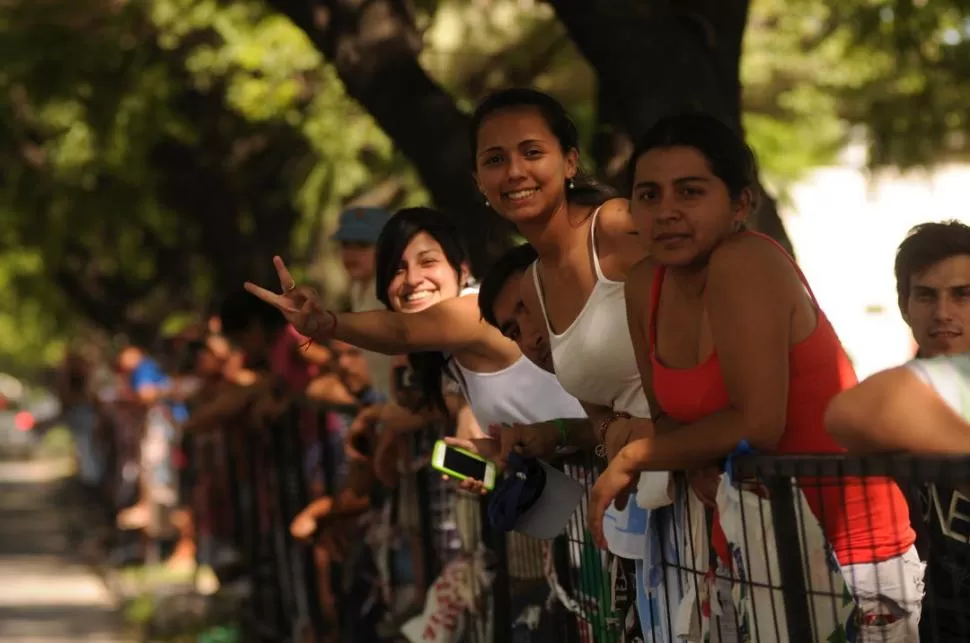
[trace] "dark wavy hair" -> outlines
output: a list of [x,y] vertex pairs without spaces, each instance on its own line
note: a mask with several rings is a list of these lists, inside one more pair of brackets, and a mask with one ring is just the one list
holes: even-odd
[[[487,97],[479,104],[472,117],[469,132],[470,149],[474,152],[478,150],[478,134],[484,121],[493,114],[502,110],[527,107],[536,109],[558,141],[564,155],[574,148],[579,153],[579,134],[576,125],[566,110],[557,100],[545,93],[529,88],[510,88],[495,92]],[[573,187],[566,186],[566,198],[569,203],[591,206],[597,206],[608,200],[617,196],[616,191],[595,179],[580,168],[573,180]],[[472,156],[472,170],[476,170],[475,160],[476,154]]]
[[[412,239],[421,232],[426,233],[438,242],[449,264],[454,269],[461,288],[460,280],[463,266],[469,265],[469,256],[452,219],[440,211],[426,207],[414,207],[400,210],[390,218],[381,231],[376,246],[376,273],[375,278],[376,296],[387,308],[391,309],[388,288],[400,265],[402,256]],[[422,407],[437,408],[443,411],[447,410],[442,389],[442,376],[452,374],[446,369],[449,358],[439,351],[411,352],[407,359],[417,378],[423,399]]]
[[511,249],[499,258],[482,280],[479,291],[478,302],[481,315],[486,322],[496,328],[500,328],[494,312],[495,302],[506,283],[512,276],[526,271],[530,265],[538,259],[538,255],[534,247],[529,244],[522,244]]

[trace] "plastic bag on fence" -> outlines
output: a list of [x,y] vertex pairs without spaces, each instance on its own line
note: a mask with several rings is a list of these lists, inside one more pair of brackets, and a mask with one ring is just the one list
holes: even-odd
[[476,555],[471,557],[463,556],[449,563],[432,585],[427,594],[423,613],[408,621],[401,629],[401,634],[412,643],[426,642],[437,643],[457,643],[462,637],[470,619],[470,614],[475,612],[477,600],[491,585],[491,576],[485,569],[484,556]]
[[688,563],[682,571],[684,594],[677,611],[675,630],[676,638],[687,641],[711,641],[711,616],[721,617],[722,613],[714,576],[710,569],[710,538],[707,527],[705,507],[693,490],[688,486],[686,491],[687,503],[683,532],[684,543],[682,551]]
[[[781,587],[779,564],[770,501],[756,492],[740,488],[731,482],[728,475],[721,475],[716,501],[721,523],[733,561],[736,581],[733,592],[739,623],[739,640],[754,643],[785,643],[789,641],[784,596]],[[795,514],[799,529],[799,550],[802,554],[802,568],[811,597],[810,606],[814,631],[801,640],[807,643],[845,643],[854,640],[852,621],[855,604],[822,530],[804,495],[792,482],[796,499]],[[833,605],[833,594],[842,598]]]

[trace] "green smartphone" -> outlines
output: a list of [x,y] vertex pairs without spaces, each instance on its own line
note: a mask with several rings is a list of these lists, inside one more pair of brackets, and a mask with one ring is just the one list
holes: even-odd
[[492,462],[466,450],[448,444],[442,440],[438,440],[434,446],[432,454],[431,463],[434,468],[451,477],[460,480],[472,479],[482,482],[485,488],[490,491],[494,488],[496,480],[496,465]]

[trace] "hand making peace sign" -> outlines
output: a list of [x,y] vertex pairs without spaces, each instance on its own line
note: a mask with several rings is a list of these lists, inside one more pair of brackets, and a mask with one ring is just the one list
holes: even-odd
[[297,286],[280,256],[275,256],[273,260],[280,282],[282,293],[278,294],[247,281],[244,286],[247,291],[280,310],[287,321],[295,327],[298,332],[307,337],[321,341],[330,335],[335,328],[336,320],[334,313],[326,310],[317,292],[309,286]]

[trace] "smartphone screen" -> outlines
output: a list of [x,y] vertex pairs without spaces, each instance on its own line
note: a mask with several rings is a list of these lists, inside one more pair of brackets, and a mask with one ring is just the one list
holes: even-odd
[[445,449],[443,467],[447,469],[479,481],[484,480],[487,463],[477,459],[468,456],[450,447]]

